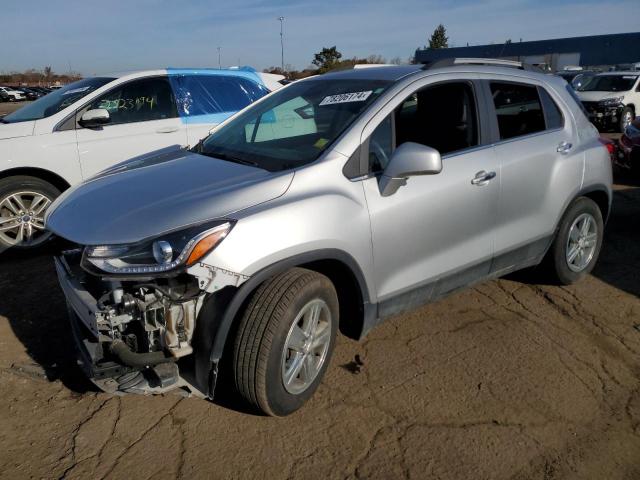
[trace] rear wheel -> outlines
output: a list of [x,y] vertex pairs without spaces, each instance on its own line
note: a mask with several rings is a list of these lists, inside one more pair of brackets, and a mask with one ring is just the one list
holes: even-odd
[[575,283],[583,278],[593,269],[598,258],[602,243],[604,225],[600,209],[594,201],[585,197],[580,197],[574,201],[565,214],[562,220],[556,237],[549,253],[552,261],[555,276],[559,282],[566,285]]
[[240,323],[234,346],[234,372],[236,388],[249,403],[270,415],[282,416],[290,414],[300,408],[313,394],[322,380],[334,348],[339,318],[338,299],[333,285],[328,278],[316,272],[300,268],[294,268],[269,280],[257,289],[245,311]]
[[49,183],[35,177],[23,176],[15,176],[0,180],[0,251],[8,248],[21,249],[27,249],[39,247],[52,238],[52,234],[44,229],[44,216],[51,203],[60,195],[60,191]]

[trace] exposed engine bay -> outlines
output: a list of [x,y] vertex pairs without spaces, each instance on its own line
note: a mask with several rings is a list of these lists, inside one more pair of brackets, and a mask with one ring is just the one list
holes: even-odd
[[184,272],[178,276],[153,279],[121,280],[99,277],[86,272],[80,266],[80,250],[67,252],[56,260],[56,266],[69,307],[74,335],[79,346],[81,366],[96,385],[107,392],[152,393],[161,393],[178,388],[189,394],[204,396],[190,381],[190,358],[193,351],[192,342],[198,315],[208,294],[200,288],[201,281],[196,277]]

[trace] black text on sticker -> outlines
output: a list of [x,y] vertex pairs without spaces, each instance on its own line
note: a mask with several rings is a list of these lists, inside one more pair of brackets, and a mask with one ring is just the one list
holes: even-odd
[[347,93],[329,96],[325,97],[320,103],[319,106],[351,102],[358,102],[365,101],[372,93],[372,91],[365,91],[359,92]]

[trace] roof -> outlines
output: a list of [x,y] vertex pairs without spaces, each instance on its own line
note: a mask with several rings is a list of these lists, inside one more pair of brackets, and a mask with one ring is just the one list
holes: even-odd
[[371,80],[381,80],[396,81],[406,76],[421,70],[422,65],[405,65],[401,66],[382,66],[366,68],[351,69],[343,70],[327,73],[323,75],[312,77],[308,80],[350,79]]

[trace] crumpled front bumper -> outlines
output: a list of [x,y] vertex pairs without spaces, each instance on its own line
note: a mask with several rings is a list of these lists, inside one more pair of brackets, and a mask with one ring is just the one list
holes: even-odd
[[85,287],[80,280],[80,267],[73,268],[67,260],[68,253],[54,258],[55,266],[60,285],[66,299],[71,327],[77,349],[77,360],[79,366],[91,381],[104,391],[111,393],[127,393],[156,394],[163,393],[180,388],[186,394],[192,394],[199,397],[205,397],[203,393],[193,386],[179,371],[177,363],[167,363],[146,367],[133,367],[114,360],[112,355],[107,354],[113,339],[100,330],[100,320],[106,315],[99,307],[96,299]]
[[615,126],[620,119],[624,108],[623,104],[604,106],[596,102],[582,102],[587,112],[590,122],[597,126],[603,128],[609,128]]

